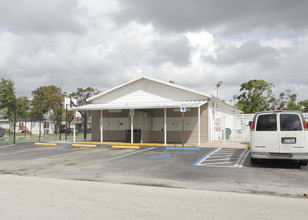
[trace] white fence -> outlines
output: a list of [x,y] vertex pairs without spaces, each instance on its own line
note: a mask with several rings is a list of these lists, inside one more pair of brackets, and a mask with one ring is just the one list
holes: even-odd
[[[223,140],[228,141],[245,142],[249,142],[250,136],[250,130],[249,121],[252,121],[253,119],[254,114],[227,114],[219,112],[214,112],[212,115],[211,132],[211,136],[212,140]],[[308,122],[308,113],[303,113],[304,116],[306,121]]]

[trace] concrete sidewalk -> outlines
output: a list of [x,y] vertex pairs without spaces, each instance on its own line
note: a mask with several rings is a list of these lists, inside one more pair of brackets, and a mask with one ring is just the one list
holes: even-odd
[[216,147],[223,148],[247,148],[248,144],[248,143],[239,142],[229,141],[211,141],[213,142],[202,143],[200,147],[207,147],[218,148]]
[[0,211],[2,219],[156,219],[274,219],[307,219],[306,209],[308,206],[308,199],[304,198],[294,198],[226,192],[207,191],[190,189],[172,188],[116,184],[105,183],[32,177],[25,177],[9,175],[0,175]]
[[[213,142],[201,143],[200,147],[204,147],[217,148],[217,147],[222,148],[247,148],[248,144],[248,143],[239,142],[231,141],[211,141]],[[80,141],[72,142],[71,140],[69,141],[51,141],[51,143],[67,144],[80,143],[89,143],[87,144],[94,143],[99,143],[101,142],[78,140]],[[127,143],[117,142],[113,142],[113,144],[130,145],[145,145],[149,146],[151,145],[160,146],[165,146],[161,143],[147,143],[149,144],[143,143],[137,143],[133,144]],[[185,146],[198,146],[198,144],[194,143],[190,144],[190,143],[185,144]],[[107,144],[111,145],[112,142],[103,142],[103,144]],[[170,145],[174,145],[181,146],[181,144],[168,144]]]

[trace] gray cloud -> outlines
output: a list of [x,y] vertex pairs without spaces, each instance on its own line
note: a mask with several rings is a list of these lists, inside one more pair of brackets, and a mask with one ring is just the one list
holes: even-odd
[[268,68],[272,68],[277,65],[277,59],[279,55],[279,51],[271,47],[267,46],[261,46],[259,40],[253,40],[243,43],[240,47],[232,46],[227,47],[223,46],[216,50],[216,54],[217,54],[215,59],[211,56],[204,57],[205,61],[214,63],[218,65],[235,65],[239,63],[246,64],[255,64],[262,65]]
[[190,62],[190,52],[189,43],[186,37],[179,35],[181,36],[168,38],[164,37],[159,40],[152,41],[151,48],[154,53],[153,62],[158,62],[156,63],[162,64],[166,62],[171,62],[179,66],[185,66],[189,64]]
[[27,32],[50,33],[54,33],[59,31],[63,32],[82,33],[84,28],[77,19],[78,15],[78,6],[76,0],[63,0],[59,1],[39,0],[40,1],[32,0],[1,0],[0,7],[0,25],[5,29],[15,32]]
[[119,0],[124,7],[116,16],[116,20],[123,25],[131,20],[143,23],[152,23],[159,29],[167,31],[183,32],[192,31],[203,29],[217,29],[217,27],[223,28],[223,32],[231,34],[236,34],[249,31],[253,29],[263,27],[270,30],[283,28],[288,30],[299,31],[307,28],[308,25],[306,21],[307,16],[308,4],[306,0],[291,1],[287,0],[261,0],[257,1],[253,0],[244,1],[240,0],[218,0],[214,1],[208,0],[167,0],[169,1],[161,0],[152,1],[136,0]]

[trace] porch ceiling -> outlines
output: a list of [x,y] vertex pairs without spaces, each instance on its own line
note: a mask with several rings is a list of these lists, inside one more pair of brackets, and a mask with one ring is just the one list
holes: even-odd
[[174,108],[178,108],[183,107],[192,108],[196,108],[203,105],[207,103],[207,101],[201,100],[199,101],[175,101],[155,102],[127,102],[119,103],[93,104],[89,104],[87,105],[70,108],[69,110],[106,110],[125,109],[153,109]]

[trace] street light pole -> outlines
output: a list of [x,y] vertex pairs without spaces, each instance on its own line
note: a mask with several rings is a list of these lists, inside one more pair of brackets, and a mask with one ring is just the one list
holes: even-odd
[[217,96],[216,96],[218,100],[218,88],[222,85],[222,81],[218,81],[216,85],[217,89]]

